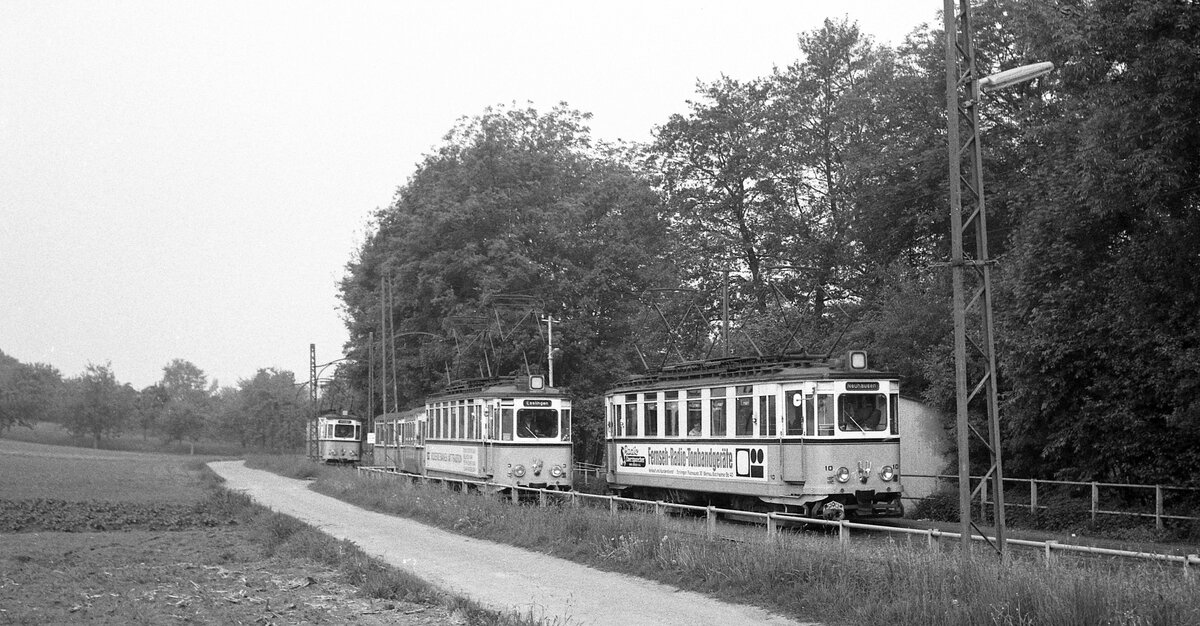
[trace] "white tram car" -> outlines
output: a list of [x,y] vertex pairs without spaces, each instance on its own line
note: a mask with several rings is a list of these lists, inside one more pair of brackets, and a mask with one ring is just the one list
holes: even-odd
[[464,381],[428,398],[423,407],[380,416],[376,421],[376,462],[393,469],[423,476],[469,480],[493,483],[502,489],[514,487],[541,488],[567,491],[572,488],[571,402],[559,389],[546,387],[544,377],[535,375],[515,378]]
[[823,357],[803,356],[730,358],[680,364],[626,381],[606,393],[608,478],[610,488],[627,496],[757,511],[775,511],[835,520],[851,516],[902,516],[897,376],[869,370],[865,352],[852,351],[843,359],[829,361]]
[[363,423],[361,419],[344,411],[340,413],[328,413],[310,419],[306,431],[307,454],[310,460],[323,463],[335,463],[356,464],[361,461],[363,446]]

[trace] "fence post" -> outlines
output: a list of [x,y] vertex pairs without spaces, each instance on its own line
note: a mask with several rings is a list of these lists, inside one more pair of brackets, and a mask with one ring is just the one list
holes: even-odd
[[617,516],[618,508],[616,498],[616,496],[609,496],[610,510],[610,516],[613,517]]
[[767,533],[769,538],[774,536],[778,533],[777,524],[774,513],[768,512],[766,516]]
[[511,500],[514,504],[519,503],[519,488],[514,485],[511,490],[510,493]]
[[927,543],[928,547],[931,552],[936,552],[940,551],[940,542],[939,540],[941,533],[938,529],[929,529],[927,536]]
[[570,506],[573,508],[578,508],[579,505],[577,496],[577,492],[573,491],[570,492]]
[[1163,490],[1161,485],[1155,485],[1155,517],[1156,529],[1160,531],[1163,530],[1163,516],[1164,510],[1163,501]]
[[707,507],[706,522],[707,539],[711,540],[715,537],[717,517],[714,506],[711,505]]
[[1095,521],[1097,516],[1099,497],[1099,488],[1098,483],[1092,481],[1091,486],[1092,493],[1091,494],[1092,501],[1091,506],[1091,520]]
[[547,497],[545,489],[539,489],[539,506],[543,508],[547,507]]
[[1030,511],[1031,515],[1037,515],[1037,481],[1031,478],[1030,483]]
[[1047,540],[1044,545],[1044,556],[1046,569],[1051,569],[1053,565],[1053,546],[1056,542],[1052,540]]
[[849,520],[843,520],[839,522],[839,543],[842,548],[847,548],[850,540],[850,535]]

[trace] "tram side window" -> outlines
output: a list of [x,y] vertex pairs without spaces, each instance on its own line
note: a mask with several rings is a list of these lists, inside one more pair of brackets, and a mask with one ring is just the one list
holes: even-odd
[[638,415],[638,411],[637,398],[636,394],[631,394],[626,396],[625,413],[624,435],[630,437],[634,437],[638,435],[637,429]]
[[[702,400],[697,399],[695,400],[689,399],[687,402],[687,437],[699,437],[702,433]],[[691,397],[691,391],[688,396]]]
[[786,434],[793,436],[803,435],[805,433],[804,426],[804,420],[805,414],[803,404],[804,396],[802,391],[791,391],[786,394],[786,409],[787,413],[786,426]]
[[468,404],[468,437],[471,439],[475,439],[479,438],[479,416],[477,404]]
[[760,435],[768,437],[775,437],[777,428],[776,417],[776,395],[759,396],[759,411]]
[[820,436],[827,436],[835,434],[834,425],[834,403],[832,394],[816,394],[816,434]]
[[895,435],[899,435],[898,415],[899,395],[897,394],[890,394],[889,399],[890,434]]
[[560,411],[561,419],[561,441],[570,441],[571,439],[572,420],[571,413],[572,413],[570,409],[563,409]]
[[514,425],[513,418],[513,409],[509,408],[505,408],[501,410],[502,434],[500,439],[507,441],[513,440],[513,429]]
[[643,435],[647,437],[658,437],[658,423],[657,394],[645,393],[644,414],[645,423],[644,421]]
[[664,413],[665,423],[664,433],[666,437],[679,437],[679,423],[680,415],[679,411],[678,392],[673,391],[665,393]]
[[726,400],[724,397],[726,390],[724,387],[710,389],[710,435],[714,437],[722,437],[727,436]]
[[751,437],[754,435],[753,397],[749,395],[741,395],[744,389],[747,394],[750,393],[750,387],[738,387],[738,396],[735,400],[735,435],[738,437]]

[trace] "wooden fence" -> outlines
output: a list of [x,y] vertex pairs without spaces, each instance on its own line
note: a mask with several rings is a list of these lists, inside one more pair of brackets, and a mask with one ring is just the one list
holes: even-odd
[[[1157,530],[1163,530],[1165,520],[1200,521],[1194,510],[1188,510],[1190,514],[1168,513],[1166,503],[1178,494],[1198,494],[1200,488],[1156,485],[1043,480],[1019,478],[1005,478],[1005,509],[1027,509],[1033,514],[1050,511],[1050,506],[1039,502],[1039,492],[1048,487],[1069,491],[1090,491],[1089,515],[1094,522],[1101,515],[1153,518]],[[1135,494],[1132,499],[1145,501],[1146,505],[1143,510],[1119,510],[1103,507],[1101,499],[1102,490],[1112,498],[1115,491],[1120,491],[1124,502],[1130,501],[1129,493]],[[978,491],[978,501],[985,509],[995,505],[989,494],[990,481],[981,476],[971,476],[972,488]],[[955,491],[958,480],[957,475],[930,475],[906,474],[903,479],[928,479],[949,484]],[[1071,500],[1084,500],[1086,496],[1072,496]]]

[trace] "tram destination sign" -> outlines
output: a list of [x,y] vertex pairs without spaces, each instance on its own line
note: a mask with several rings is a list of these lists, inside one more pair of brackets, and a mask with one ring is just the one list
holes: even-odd
[[532,400],[528,399],[523,401],[523,406],[528,407],[551,407],[553,403],[549,400]]
[[845,382],[845,388],[847,391],[860,390],[877,390],[881,387],[879,382],[852,382]]

